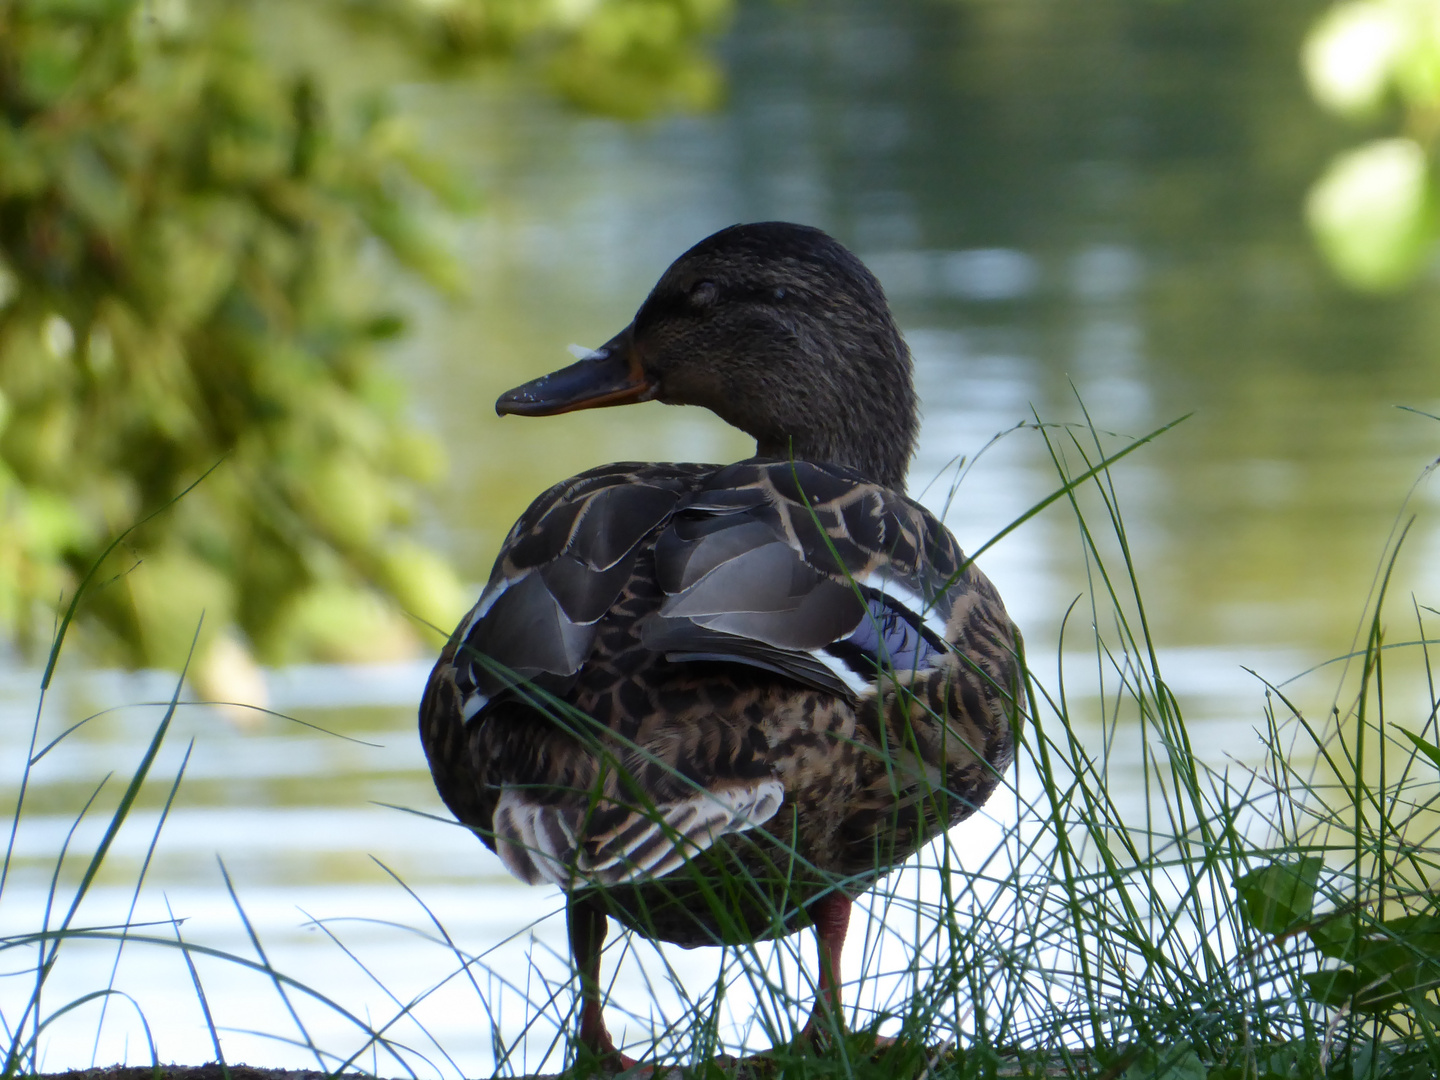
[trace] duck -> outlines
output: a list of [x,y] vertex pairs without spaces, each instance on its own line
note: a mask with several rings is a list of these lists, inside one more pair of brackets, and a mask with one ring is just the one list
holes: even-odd
[[755,439],[755,455],[731,464],[624,462],[602,465],[556,484],[537,498],[505,536],[487,584],[440,654],[423,695],[418,726],[435,785],[445,805],[523,882],[562,888],[577,988],[578,1045],[601,1061],[629,1067],[605,1024],[599,962],[610,919],[641,936],[689,948],[755,942],[814,928],[820,949],[814,1006],[797,1039],[841,1030],[839,966],[853,901],[926,843],[976,812],[1011,766],[1021,716],[1022,641],[997,592],[940,520],[903,492],[920,422],[911,357],[878,280],[853,253],[820,229],[783,221],[729,226],[694,245],[669,266],[623,331],[573,364],[501,394],[498,415],[535,417],[649,401],[703,407]]

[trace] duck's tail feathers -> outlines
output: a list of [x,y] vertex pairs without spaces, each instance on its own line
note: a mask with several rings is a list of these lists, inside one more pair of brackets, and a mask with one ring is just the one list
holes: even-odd
[[684,800],[629,812],[616,821],[609,814],[606,831],[592,836],[581,836],[585,813],[572,806],[540,803],[529,789],[506,787],[498,800],[493,819],[497,852],[509,871],[528,884],[554,883],[567,890],[588,886],[619,886],[659,878],[672,872],[726,834],[752,829],[776,814],[784,800],[784,787],[778,779],[768,779],[758,782],[699,792]]

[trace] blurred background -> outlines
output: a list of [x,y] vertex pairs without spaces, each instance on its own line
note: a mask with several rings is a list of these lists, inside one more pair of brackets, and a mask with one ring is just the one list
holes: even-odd
[[[106,709],[36,764],[0,892],[7,927],[38,925],[71,823],[107,770],[133,770],[188,659],[185,700],[261,705],[361,743],[240,707],[182,706],[156,766],[160,782],[121,837],[82,921],[187,917],[186,936],[248,948],[218,857],[276,959],[383,1012],[395,1007],[310,918],[344,918],[397,998],[408,1001],[455,970],[447,949],[357,920],[424,924],[426,915],[371,856],[405,879],[470,953],[518,936],[487,961],[516,980],[563,980],[563,926],[530,921],[560,900],[516,885],[470,835],[393,807],[441,815],[413,733],[414,708],[441,637],[474,599],[502,536],[534,495],[565,476],[610,459],[735,460],[751,447],[711,415],[650,404],[535,421],[494,416],[494,397],[620,330],[668,262],[706,234],[740,220],[788,219],[824,227],[857,252],[883,281],[914,354],[925,422],[909,485],[973,551],[1057,487],[1056,469],[1036,423],[1094,423],[1111,451],[1184,415],[1187,419],[1117,467],[1116,484],[1151,628],[1195,739],[1222,762],[1252,753],[1267,680],[1281,683],[1351,650],[1393,529],[1418,514],[1395,569],[1394,639],[1408,639],[1440,588],[1440,537],[1425,471],[1440,450],[1440,196],[1440,3],[1435,0],[834,0],[319,0],[238,4],[215,0],[13,0],[0,11],[0,697],[5,798],[17,802],[26,753]],[[1023,629],[1040,678],[1054,679],[1066,610],[1088,581],[1070,511],[1058,505],[1005,537],[980,560]],[[56,970],[60,1002],[118,979],[151,1019],[162,1058],[198,1062],[215,1056],[190,977],[175,953],[77,947]],[[270,983],[219,965],[203,974],[224,1015],[226,1056],[262,1064],[314,1062]],[[44,1065],[150,1059],[131,1011],[95,1004],[70,1014]],[[513,1032],[524,1010],[496,1018],[457,979],[426,999],[440,1043],[471,1072],[492,1068],[491,1024]],[[43,670],[61,613],[91,574],[31,742]],[[152,859],[146,851],[190,739],[187,773]],[[1336,684],[1324,667],[1299,684],[1323,709]],[[703,984],[710,959],[674,960]]]

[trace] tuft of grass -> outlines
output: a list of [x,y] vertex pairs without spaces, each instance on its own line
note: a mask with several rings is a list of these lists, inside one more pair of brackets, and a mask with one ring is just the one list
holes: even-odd
[[[304,996],[348,1019],[364,1035],[362,1050],[384,1050],[411,1076],[405,1052],[384,1034],[317,990],[272,968],[229,880],[225,879],[236,911],[248,931],[259,961],[184,940],[180,920],[173,917],[163,926],[133,921],[137,901],[194,746],[188,747],[169,788],[133,887],[128,916],[120,925],[85,925],[78,917],[113,846],[145,786],[178,709],[190,659],[188,654],[171,696],[92,851],[72,854],[71,843],[114,775],[102,777],[75,816],[55,857],[38,928],[0,934],[0,962],[8,979],[29,979],[30,989],[15,1001],[7,995],[0,1010],[0,1078],[37,1074],[44,1065],[44,1037],[55,1022],[94,1003],[99,1003],[96,1045],[112,998],[132,1005],[144,1036],[151,1066],[159,1076],[159,1055],[150,1023],[135,998],[114,985],[121,955],[127,946],[172,950],[183,956],[223,1074],[229,1076],[218,1029],[193,958],[203,956],[266,974],[288,1007],[322,1071],[342,1071],[350,1062],[309,1042],[303,1022],[291,1006],[291,994]],[[121,533],[106,547],[79,585],[59,619],[42,677],[26,755],[23,761],[3,860],[0,864],[0,911],[4,910],[18,841],[27,818],[27,798],[34,769],[59,745],[95,717],[86,717],[40,747],[47,697],[61,657],[65,637],[102,564],[131,533],[184,497],[213,471],[213,467],[169,503]],[[55,1004],[46,990],[61,955],[81,943],[111,943],[115,957],[107,984]],[[77,883],[64,885],[76,861],[83,864]]]
[[[846,986],[848,1037],[838,1032],[816,1052],[792,1044],[816,987],[792,976],[817,970],[801,936],[772,947],[728,945],[713,986],[682,997],[669,1025],[631,1013],[641,1035],[625,1051],[659,1067],[701,1068],[717,1057],[776,1047],[749,1066],[786,1075],[987,1076],[1009,1074],[1179,1078],[1435,1075],[1440,1071],[1440,919],[1434,882],[1440,732],[1424,605],[1412,604],[1418,632],[1412,641],[1388,643],[1383,618],[1404,529],[1387,550],[1361,638],[1328,711],[1316,719],[1281,690],[1258,679],[1255,742],[1238,756],[1198,753],[1162,667],[1111,466],[1166,429],[1116,447],[1087,418],[1082,426],[1026,425],[1044,441],[1061,484],[1016,525],[1056,502],[1068,503],[1085,558],[1089,587],[1064,616],[1053,677],[1031,666],[1019,766],[986,808],[987,826],[966,822],[872,892],[869,920],[861,920],[863,973]],[[1405,719],[1387,717],[1386,670],[1408,662],[1406,689],[1421,681],[1429,690],[1418,712],[1403,689]],[[1091,654],[1097,692],[1078,697],[1067,688],[1066,660],[1082,648]],[[758,1001],[750,1015],[723,1020],[727,990],[743,980]],[[535,704],[585,738],[588,719],[536,693]],[[523,1003],[532,1016],[552,1012],[565,1001],[551,987]],[[677,987],[679,975],[656,949],[652,967]],[[516,1060],[523,1039],[498,1044],[497,1061]],[[581,1076],[598,1068],[572,1051],[565,1062]],[[613,971],[616,953],[648,946],[622,938],[605,963]],[[723,888],[706,895],[724,926]],[[898,1038],[892,1048],[875,1051],[877,1032]],[[556,1013],[549,1029],[564,1030],[572,1018]],[[612,1016],[635,1003],[611,1000]]]

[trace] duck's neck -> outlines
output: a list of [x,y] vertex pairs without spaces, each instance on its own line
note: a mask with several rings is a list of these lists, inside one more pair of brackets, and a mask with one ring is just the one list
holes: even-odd
[[902,492],[919,425],[908,350],[888,320],[866,340],[856,342],[846,338],[846,348],[835,348],[828,353],[812,345],[801,353],[774,355],[767,378],[747,382],[739,393],[718,393],[703,402],[730,424],[756,438],[757,456],[831,463],[848,467],[892,489]]
[[757,437],[756,457],[831,463],[851,468],[889,488],[903,493],[908,467],[914,444],[914,421],[907,427],[884,423],[877,421],[867,426],[855,425],[847,429],[820,424],[781,436]]

